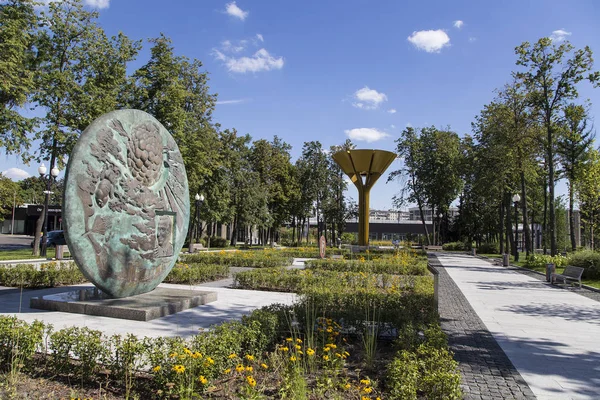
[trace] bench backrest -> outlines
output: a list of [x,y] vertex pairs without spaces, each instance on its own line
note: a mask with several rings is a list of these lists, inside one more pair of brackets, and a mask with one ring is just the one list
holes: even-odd
[[584,271],[584,268],[571,266],[567,266],[564,271],[561,275],[574,278],[576,279],[580,279]]

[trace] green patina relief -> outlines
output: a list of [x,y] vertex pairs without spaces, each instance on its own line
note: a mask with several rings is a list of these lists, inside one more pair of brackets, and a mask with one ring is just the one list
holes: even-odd
[[114,297],[125,297],[151,291],[164,279],[172,268],[183,245],[188,227],[190,205],[187,179],[182,157],[170,133],[151,115],[139,110],[121,110],[108,113],[95,120],[81,135],[69,159],[66,176],[63,218],[67,243],[81,272],[102,291]]

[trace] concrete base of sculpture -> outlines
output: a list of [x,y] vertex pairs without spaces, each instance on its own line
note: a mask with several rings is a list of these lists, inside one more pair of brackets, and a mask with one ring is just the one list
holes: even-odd
[[191,308],[206,304],[217,300],[217,293],[193,290],[157,288],[150,292],[124,298],[109,298],[102,292],[96,288],[87,289],[30,298],[30,308],[54,311],[67,312],[140,321],[147,321],[176,313]]

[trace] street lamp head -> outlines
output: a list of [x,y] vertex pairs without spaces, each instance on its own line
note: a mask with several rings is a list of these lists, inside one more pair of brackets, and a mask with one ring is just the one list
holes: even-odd
[[52,177],[56,178],[59,175],[60,171],[56,166],[54,166],[51,171],[51,173]]
[[197,193],[195,196],[195,200],[198,201],[200,201],[200,195]]
[[203,195],[201,193],[199,197],[200,202],[203,202],[205,199]]
[[43,162],[39,167],[38,169],[38,173],[42,176],[46,175],[47,169]]
[[519,194],[515,194],[512,198],[513,202],[518,203],[521,199],[520,195]]

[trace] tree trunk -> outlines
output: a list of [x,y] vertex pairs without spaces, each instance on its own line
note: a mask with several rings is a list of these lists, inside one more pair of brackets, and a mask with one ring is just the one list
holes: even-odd
[[543,215],[542,234],[543,250],[543,254],[546,255],[547,253],[547,234],[548,236],[547,227],[547,215],[548,207],[547,178],[545,174],[544,175],[544,208]]
[[40,252],[41,232],[43,228],[44,216],[45,210],[43,205],[42,207],[42,211],[36,222],[36,230],[34,236],[33,255],[36,256],[40,256]]
[[548,169],[549,172],[548,176],[549,198],[549,231],[551,243],[550,246],[551,256],[557,256],[557,242],[556,223],[555,200],[555,184],[554,179],[555,169],[554,171],[553,135],[550,116],[547,116],[547,147]]
[[516,247],[515,236],[512,230],[512,224],[510,208],[510,193],[505,193],[506,209],[507,209],[506,216],[506,223],[505,228],[507,232],[507,242],[506,244],[507,252],[510,248],[510,252],[507,254],[513,254]]
[[500,254],[504,254],[505,252],[504,233],[505,231],[503,226],[504,224],[504,195],[500,204],[499,211],[499,225],[498,229],[499,233],[499,246]]
[[423,211],[422,203],[420,199],[417,199],[417,202],[420,214],[421,220],[422,221],[425,232],[426,238],[426,244],[429,245],[430,245],[429,233],[426,223],[425,218]]
[[571,245],[572,251],[576,251],[576,240],[575,236],[574,215],[574,203],[573,182],[572,178],[569,182],[569,224],[571,240]]
[[296,225],[296,218],[297,217],[293,216],[292,223],[292,235],[291,242],[292,244],[295,243]]
[[230,244],[231,246],[235,246],[236,244],[237,235],[236,232],[237,231],[238,215],[234,216],[234,217],[231,229],[231,233]]
[[523,228],[525,237],[524,240],[525,244],[526,256],[529,256],[531,251],[530,244],[531,243],[530,238],[531,235],[529,227],[527,213],[528,209],[527,204],[527,197],[525,177],[524,171],[521,168],[520,176],[521,174],[521,194],[522,200],[521,205],[523,217]]

